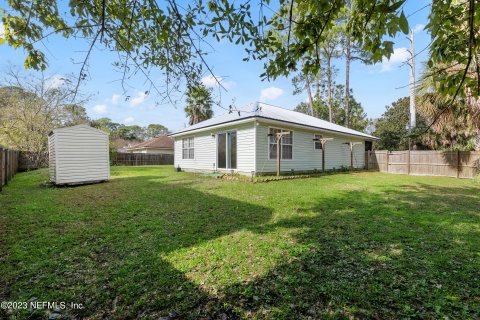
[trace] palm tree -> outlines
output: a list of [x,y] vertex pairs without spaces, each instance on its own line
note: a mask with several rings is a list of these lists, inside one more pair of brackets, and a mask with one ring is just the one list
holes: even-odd
[[202,83],[199,83],[194,86],[189,86],[187,90],[187,94],[185,111],[189,119],[189,126],[205,120],[210,119],[213,115],[212,104],[213,106],[213,101],[210,89],[206,88]]
[[472,148],[476,150],[480,150],[480,99],[474,97],[471,93],[469,88],[465,88],[452,102],[453,96],[448,94],[441,94],[436,82],[431,75],[442,73],[446,74],[461,73],[464,69],[463,65],[446,68],[443,64],[427,68],[419,87],[419,97],[417,97],[417,111],[431,126],[432,131],[441,137],[441,145],[445,146],[456,147]]

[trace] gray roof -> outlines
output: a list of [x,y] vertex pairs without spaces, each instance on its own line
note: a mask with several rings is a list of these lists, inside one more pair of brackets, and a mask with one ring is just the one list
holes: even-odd
[[256,103],[256,104],[234,111],[220,115],[187,127],[171,134],[173,136],[188,132],[210,127],[229,123],[249,119],[269,119],[312,128],[322,130],[357,136],[363,137],[369,139],[375,140],[379,138],[342,126],[302,113],[263,103]]

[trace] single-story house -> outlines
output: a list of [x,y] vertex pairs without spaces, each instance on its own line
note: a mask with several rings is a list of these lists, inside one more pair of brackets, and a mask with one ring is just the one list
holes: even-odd
[[166,135],[162,135],[141,143],[125,148],[125,152],[130,153],[158,154],[174,154],[174,139]]
[[371,150],[372,144],[376,137],[298,112],[263,103],[256,103],[255,105],[236,111],[224,114],[190,126],[171,134],[175,141],[175,147],[174,166],[180,170],[198,172],[233,172],[246,175],[275,173],[277,169],[277,145],[279,146],[280,162],[280,172],[299,172],[316,171],[349,168],[364,168],[365,162],[365,150]]

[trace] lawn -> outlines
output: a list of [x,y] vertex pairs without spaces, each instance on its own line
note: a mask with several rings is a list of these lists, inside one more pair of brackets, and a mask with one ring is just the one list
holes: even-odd
[[[480,318],[480,183],[470,180],[385,174],[372,172],[342,173],[313,178],[256,184],[215,179],[187,173],[177,173],[169,166],[114,167],[111,181],[102,184],[61,188],[47,188],[41,185],[48,178],[45,170],[18,174],[0,195],[0,301],[49,301],[82,303],[83,309],[61,310],[63,318],[113,319],[204,318],[222,319],[241,318],[279,319],[310,318],[456,318]],[[0,317],[45,319],[48,310],[0,311]]]

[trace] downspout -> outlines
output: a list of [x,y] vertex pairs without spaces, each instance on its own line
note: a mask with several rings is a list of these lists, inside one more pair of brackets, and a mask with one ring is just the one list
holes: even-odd
[[255,175],[257,172],[257,127],[258,123],[256,119],[253,123],[254,129],[254,145],[253,143],[254,151],[254,164],[253,171]]

